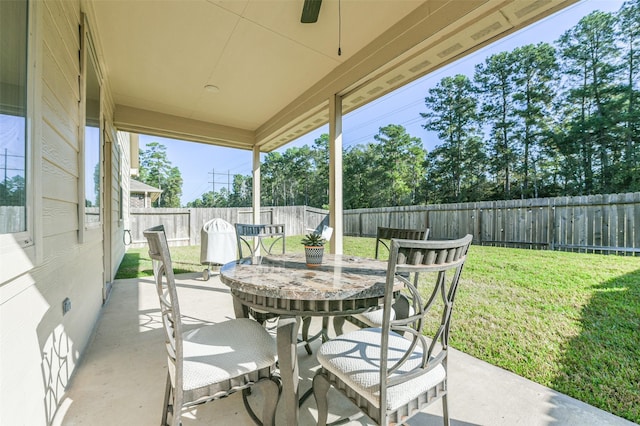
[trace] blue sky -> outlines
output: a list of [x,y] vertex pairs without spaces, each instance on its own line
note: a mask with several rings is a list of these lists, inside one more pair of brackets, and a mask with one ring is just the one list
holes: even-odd
[[[429,89],[437,84],[444,77],[457,74],[465,74],[472,78],[475,65],[483,62],[485,57],[498,52],[509,51],[518,46],[541,42],[554,43],[562,33],[573,26],[584,16],[595,10],[615,12],[622,6],[623,0],[584,0],[519,32],[507,37],[479,51],[441,69],[347,115],[343,118],[343,143],[345,147],[370,142],[382,127],[392,124],[404,125],[410,135],[421,138],[426,149],[430,150],[438,142],[422,127],[423,121],[419,113],[425,111],[424,99]],[[250,175],[252,152],[144,135],[140,135],[140,148],[151,142],[159,142],[167,148],[167,156],[172,165],[179,168],[183,178],[182,205],[199,198],[204,193],[214,189],[213,178],[215,171],[215,191],[220,190],[228,182],[228,175],[239,174]],[[281,152],[293,146],[312,145],[314,140],[322,133],[328,133],[328,126],[324,126],[280,149]]]

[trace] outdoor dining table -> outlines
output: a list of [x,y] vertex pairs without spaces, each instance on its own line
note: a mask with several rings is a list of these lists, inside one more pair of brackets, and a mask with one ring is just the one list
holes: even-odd
[[[351,256],[325,254],[322,265],[315,267],[306,267],[305,254],[270,255],[261,257],[245,258],[225,264],[220,271],[220,280],[231,288],[236,318],[249,317],[249,308],[280,315],[276,334],[280,372],[283,386],[281,399],[286,411],[286,425],[298,426],[299,400],[298,380],[297,337],[301,317],[312,316],[344,316],[360,313],[378,306],[384,291],[387,262]],[[327,336],[325,326],[329,321],[323,321],[323,338]],[[403,285],[399,281],[398,290]]]

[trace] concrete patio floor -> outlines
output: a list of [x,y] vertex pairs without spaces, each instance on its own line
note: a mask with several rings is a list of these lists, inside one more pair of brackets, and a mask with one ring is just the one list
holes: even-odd
[[[151,278],[117,280],[96,328],[93,340],[85,353],[54,419],[53,425],[160,425],[167,365],[163,344],[164,340],[160,326],[157,295]],[[635,425],[630,422],[454,350],[449,359],[449,408],[452,426],[485,425],[489,426],[536,425]],[[177,275],[180,303],[185,324],[194,325],[219,322],[233,317],[231,294],[215,274],[206,282],[199,273]],[[183,426],[209,425],[234,426],[254,425],[243,406],[240,394],[236,393],[228,398],[194,408],[183,416]],[[314,356],[307,355],[303,348],[299,348],[301,394],[308,390],[317,364]],[[357,409],[347,400],[332,390],[330,404],[330,421],[358,413]],[[411,426],[442,425],[441,402],[436,402],[426,411],[412,418],[407,424]],[[316,414],[315,401],[311,396],[300,410],[300,426],[315,425]],[[344,424],[353,426],[374,424],[368,417],[362,416]],[[284,412],[279,407],[276,424],[282,424]],[[260,403],[259,391],[255,393],[256,405]],[[314,354],[320,342],[313,342]],[[319,326],[320,320],[314,318],[314,326]]]

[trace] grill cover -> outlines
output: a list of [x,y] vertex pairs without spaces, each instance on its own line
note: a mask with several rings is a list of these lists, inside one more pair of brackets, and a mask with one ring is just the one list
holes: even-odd
[[235,230],[233,225],[220,218],[216,218],[205,223],[201,231],[201,251],[200,260],[202,264],[224,264],[237,259],[237,244]]

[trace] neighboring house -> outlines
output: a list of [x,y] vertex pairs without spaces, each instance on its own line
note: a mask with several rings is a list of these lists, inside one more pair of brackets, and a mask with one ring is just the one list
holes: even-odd
[[152,207],[152,203],[158,199],[162,193],[162,190],[131,178],[130,181],[130,194],[129,201],[130,208],[148,208]]
[[[66,401],[65,391],[95,329],[116,272],[125,252],[124,233],[129,221],[130,169],[137,169],[138,133],[253,151],[254,221],[259,222],[260,154],[270,152],[323,125],[329,124],[331,162],[330,219],[334,231],[330,250],[342,252],[342,115],[571,4],[573,0],[394,1],[355,1],[344,4],[345,31],[341,55],[337,54],[338,2],[323,2],[317,24],[300,24],[301,0],[188,1],[14,0],[0,3],[0,149],[17,162],[10,172],[12,198],[0,204],[0,425],[38,425],[65,424],[59,418],[72,401]],[[132,386],[131,379],[123,377],[122,387]]]

